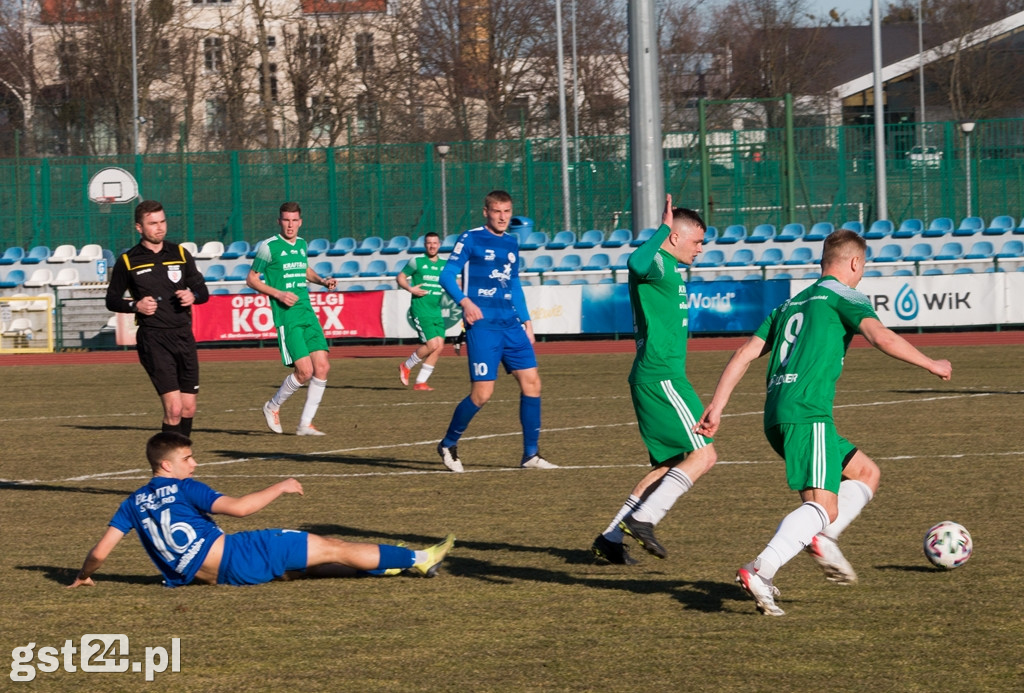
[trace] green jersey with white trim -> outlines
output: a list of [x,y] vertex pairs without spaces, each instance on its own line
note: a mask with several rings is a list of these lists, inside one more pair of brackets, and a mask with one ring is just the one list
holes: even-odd
[[877,317],[867,296],[829,276],[825,276],[773,310],[754,334],[765,341],[770,353],[766,377],[767,391],[764,415],[764,429],[780,424],[796,424],[832,420],[836,382],[841,375],[846,351],[862,320]]
[[292,306],[288,306],[271,297],[270,302],[275,325],[281,327],[291,317],[314,312],[309,299],[307,273],[308,264],[307,253],[307,243],[303,238],[297,237],[294,243],[290,243],[278,234],[267,239],[260,245],[251,267],[253,271],[263,275],[265,283],[275,289],[295,294],[299,300]]
[[435,315],[441,311],[441,299],[443,291],[439,282],[440,273],[446,263],[437,256],[432,259],[424,256],[410,259],[401,272],[408,276],[410,285],[419,287],[428,292],[425,296],[413,296],[411,300],[411,313],[416,316]]
[[670,233],[670,226],[662,225],[652,237],[631,254],[628,260],[628,289],[633,317],[636,354],[628,381],[635,384],[661,381],[685,377],[688,333],[688,302],[684,280],[676,268],[676,258],[660,247]]

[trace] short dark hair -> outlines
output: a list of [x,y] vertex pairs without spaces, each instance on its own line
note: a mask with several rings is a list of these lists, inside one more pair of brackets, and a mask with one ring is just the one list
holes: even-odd
[[168,457],[171,452],[185,448],[192,448],[192,442],[190,438],[180,433],[172,431],[165,431],[154,435],[147,441],[146,450],[146,455],[153,471],[157,472],[160,468],[160,462]]
[[296,202],[284,202],[280,207],[279,212],[279,216],[284,213],[293,213],[291,212],[298,213],[301,217],[301,210],[300,205]]
[[512,203],[512,196],[507,192],[503,190],[494,190],[485,195],[484,206],[485,208],[489,208],[492,203]]
[[706,224],[698,212],[691,209],[679,207],[676,207],[672,209],[673,221],[683,219],[699,227],[702,232],[706,232],[707,229]]
[[824,241],[821,264],[824,266],[839,259],[853,246],[858,253],[866,253],[867,244],[865,239],[856,232],[849,229],[838,229],[827,236]]
[[433,237],[440,239],[440,236],[437,232],[433,231],[428,231],[424,236],[424,240],[426,240],[426,238]]
[[142,224],[145,215],[165,210],[160,202],[153,200],[144,200],[137,205],[134,211],[134,223],[138,225]]

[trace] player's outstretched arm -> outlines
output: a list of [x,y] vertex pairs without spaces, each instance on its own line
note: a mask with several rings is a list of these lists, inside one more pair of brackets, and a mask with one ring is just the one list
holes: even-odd
[[716,433],[720,425],[722,413],[737,384],[741,381],[747,370],[752,362],[767,352],[765,341],[757,336],[753,336],[733,354],[720,377],[711,401],[694,428],[694,432],[710,437]]
[[867,339],[870,344],[884,353],[892,357],[922,368],[942,379],[947,381],[951,379],[952,371],[951,363],[947,360],[938,360],[932,359],[921,352],[901,336],[885,326],[876,318],[865,318],[860,323],[859,328],[862,335]]
[[293,493],[304,494],[301,484],[295,478],[290,478],[258,491],[239,497],[221,496],[215,500],[211,507],[213,513],[226,515],[234,517],[244,517],[258,512],[285,493]]
[[114,527],[108,527],[106,532],[97,544],[91,549],[73,583],[67,586],[68,589],[84,586],[94,586],[94,582],[90,576],[99,569],[114,548],[125,534]]

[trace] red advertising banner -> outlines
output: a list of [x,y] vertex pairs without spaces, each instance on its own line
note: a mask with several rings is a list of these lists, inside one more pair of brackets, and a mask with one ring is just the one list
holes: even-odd
[[[193,307],[193,332],[198,342],[237,340],[277,339],[268,297],[262,294],[212,295],[207,303]],[[310,292],[310,300],[328,339],[349,337],[378,338],[385,336],[381,316],[384,291],[364,292]]]

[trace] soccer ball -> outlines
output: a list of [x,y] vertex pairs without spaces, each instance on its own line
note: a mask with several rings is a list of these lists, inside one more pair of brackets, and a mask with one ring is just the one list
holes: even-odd
[[971,556],[973,551],[972,537],[966,528],[956,522],[948,521],[943,521],[930,528],[924,538],[924,552],[927,559],[937,567],[945,569],[953,569],[966,563]]

